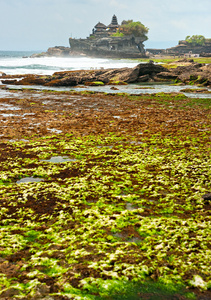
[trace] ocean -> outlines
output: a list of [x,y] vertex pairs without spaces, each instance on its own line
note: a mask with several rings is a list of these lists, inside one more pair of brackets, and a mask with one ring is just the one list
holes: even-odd
[[[9,75],[28,74],[51,75],[55,72],[70,70],[78,70],[83,69],[87,70],[91,69],[133,67],[135,67],[139,62],[135,60],[125,59],[92,58],[88,57],[47,57],[31,58],[30,55],[37,53],[36,51],[0,51],[0,71]],[[150,83],[144,83],[142,84],[132,84],[119,86],[117,90],[112,92],[115,93],[121,92],[122,93],[130,93],[132,94],[149,93],[147,94],[165,92],[163,93],[180,92],[181,89],[188,88],[196,88],[196,86],[176,86],[168,84]],[[96,87],[94,86],[74,87],[70,87],[79,91],[89,90],[110,93],[112,88],[108,85]],[[189,97],[199,98],[211,98],[211,94],[183,93]],[[67,87],[51,87],[52,90],[68,90],[71,89]],[[33,88],[40,89],[46,89],[49,87],[37,86],[33,86]],[[5,90],[0,89],[0,98],[4,91]],[[25,86],[16,86],[17,90]],[[0,86],[2,83],[0,79]],[[208,90],[211,91],[210,87]]]
[[70,70],[89,69],[112,68],[133,67],[137,65],[139,62],[127,59],[114,59],[100,58],[78,57],[49,57],[31,58],[30,56],[35,53],[38,53],[35,51],[0,51],[0,72],[4,72],[8,75],[29,74],[51,75],[55,72],[60,71]]

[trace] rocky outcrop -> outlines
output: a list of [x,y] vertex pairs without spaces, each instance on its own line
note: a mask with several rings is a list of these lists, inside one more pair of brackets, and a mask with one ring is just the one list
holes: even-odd
[[178,42],[180,43],[177,46],[166,49],[165,52],[169,54],[176,54],[174,55],[183,54],[189,54],[187,53],[194,54],[198,54],[207,53],[207,54],[211,53],[211,39],[206,39],[204,45],[195,45],[195,46],[190,43],[184,40]]
[[145,64],[140,64],[133,68],[106,69],[94,70],[87,70],[71,71],[57,72],[50,76],[28,75],[23,76],[23,78],[19,80],[5,80],[1,82],[6,84],[27,85],[32,85],[57,86],[74,86],[80,84],[84,84],[88,82],[92,82],[99,81],[105,84],[109,84],[111,82],[121,82],[132,83],[140,81],[144,76],[148,76],[152,81],[154,76],[160,72],[168,72],[168,70],[160,65],[158,65],[151,63]]
[[54,46],[56,47],[52,47],[48,48],[47,52],[43,52],[38,54],[34,54],[30,57],[35,58],[50,56],[50,57],[53,56],[60,57],[69,56],[71,55],[71,51],[69,50],[72,50],[68,47],[60,46]]
[[105,32],[99,36],[93,35],[85,39],[75,39],[69,38],[69,42],[72,54],[82,54],[95,57],[124,58],[139,58],[146,57],[145,51],[143,43],[146,39],[145,35],[141,37],[136,37],[132,35],[119,37],[109,35]]
[[55,47],[48,48],[47,53],[49,54],[47,55],[54,56],[69,56],[71,52],[70,50],[72,50],[69,47],[57,46]]
[[52,76],[28,75],[23,75],[23,78],[17,80],[8,76],[3,77],[7,80],[2,80],[2,84],[27,85],[61,86],[75,86],[81,84],[89,84],[95,82],[101,82],[104,84],[111,84],[114,82],[123,82],[127,83],[146,82],[169,81],[173,80],[177,82],[181,82],[187,84],[198,84],[204,86],[211,86],[211,65],[205,65],[193,62],[185,66],[179,66],[176,68],[168,69],[159,64],[155,64],[152,62],[144,64],[140,64],[133,68],[108,69],[92,70],[83,70],[73,71],[55,72]]
[[169,69],[169,72],[162,72],[157,75],[158,79],[165,80],[169,79],[173,79],[179,82],[181,82],[187,84],[193,84],[205,86],[211,86],[211,65],[206,65],[198,63],[192,62],[190,65],[186,66],[178,66],[177,68]]

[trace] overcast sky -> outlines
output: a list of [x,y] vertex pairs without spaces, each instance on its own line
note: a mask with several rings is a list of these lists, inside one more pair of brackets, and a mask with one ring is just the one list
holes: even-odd
[[92,29],[99,21],[107,25],[111,22],[112,14],[116,14],[119,24],[123,20],[133,19],[135,21],[141,21],[145,26],[149,28],[148,41],[144,43],[146,48],[167,48],[176,45],[180,39],[184,39],[188,35],[199,34],[211,39],[211,0],[179,0],[175,1],[167,0],[70,0],[0,0],[0,50],[46,50],[50,47],[55,46],[69,46],[68,39],[72,36],[73,38],[86,37],[92,32]]

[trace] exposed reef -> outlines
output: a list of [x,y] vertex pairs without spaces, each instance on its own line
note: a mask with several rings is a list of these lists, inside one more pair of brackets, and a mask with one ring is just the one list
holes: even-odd
[[118,68],[110,69],[88,70],[66,71],[54,73],[52,76],[48,75],[44,76],[38,75],[24,75],[20,78],[17,79],[17,76],[1,76],[3,84],[22,85],[32,85],[55,86],[76,86],[80,84],[85,84],[89,85],[95,82],[106,84],[112,84],[115,82],[126,83],[149,82],[161,82],[172,81],[178,83],[193,84],[210,87],[211,85],[211,65],[200,64],[193,61],[184,66],[178,66],[175,68],[166,68],[159,64],[155,64],[152,62],[139,64],[133,68]]

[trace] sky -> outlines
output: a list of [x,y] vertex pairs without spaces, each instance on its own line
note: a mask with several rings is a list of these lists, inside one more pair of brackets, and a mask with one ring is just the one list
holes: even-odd
[[100,21],[106,25],[110,24],[113,15],[116,14],[119,24],[124,20],[129,20],[139,21],[149,28],[148,39],[145,43],[145,48],[169,48],[177,45],[179,40],[185,39],[187,35],[202,35],[207,38],[211,38],[211,0],[179,0],[175,1],[165,0],[67,0],[0,0],[0,50],[13,50],[46,51],[49,47],[60,46],[69,46],[69,37],[76,38],[85,38],[91,34],[93,27]]

